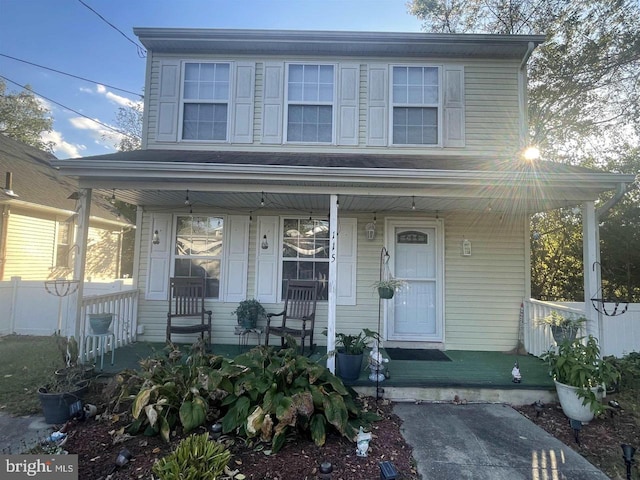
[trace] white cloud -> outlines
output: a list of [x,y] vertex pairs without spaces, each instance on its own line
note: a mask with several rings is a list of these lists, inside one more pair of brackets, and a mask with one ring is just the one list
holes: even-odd
[[85,150],[86,146],[80,144],[74,145],[64,140],[62,134],[56,130],[49,132],[45,132],[41,135],[41,139],[45,142],[54,142],[54,154],[59,158],[72,158],[81,156],[81,151]]
[[74,128],[85,131],[93,138],[95,143],[99,145],[105,145],[105,143],[109,144],[109,148],[112,149],[120,142],[122,135],[102,125],[91,119],[83,117],[73,117],[68,120]]
[[113,103],[118,105],[122,107],[128,107],[132,105],[140,102],[133,101],[125,97],[116,94],[108,90],[105,86],[98,84],[96,89],[98,93],[102,95],[106,98]]

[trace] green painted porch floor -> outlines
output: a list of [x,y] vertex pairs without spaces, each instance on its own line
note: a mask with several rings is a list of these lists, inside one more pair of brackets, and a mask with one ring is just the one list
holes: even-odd
[[[505,389],[535,389],[548,390],[554,388],[553,381],[549,376],[547,366],[539,359],[530,355],[516,355],[499,352],[491,352],[447,350],[446,354],[452,361],[422,361],[412,360],[408,361],[394,360],[386,364],[390,377],[380,383],[390,387],[459,387]],[[140,359],[167,354],[162,343],[137,342],[117,349],[115,353],[115,365],[109,365],[110,354],[105,355],[104,371],[99,373],[106,375],[112,375],[124,369],[138,369]],[[239,345],[215,344],[210,348],[212,352],[231,359],[243,351]],[[368,379],[370,372],[366,367],[367,358],[365,355],[360,379],[349,384],[353,386],[370,386],[375,383]],[[319,346],[310,357],[314,360],[325,363],[326,347]],[[512,382],[511,371],[517,359],[522,377],[522,382],[517,384]]]

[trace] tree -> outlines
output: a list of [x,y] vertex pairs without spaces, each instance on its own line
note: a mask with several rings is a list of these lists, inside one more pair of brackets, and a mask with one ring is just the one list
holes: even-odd
[[[545,34],[548,40],[532,54],[529,67],[529,115],[531,139],[540,149],[545,159],[624,173],[638,173],[640,169],[640,28],[640,4],[635,0],[494,0],[412,0],[408,11],[424,21],[423,28],[431,32],[517,34]],[[582,295],[582,279],[569,272],[581,272],[581,249],[582,236],[575,213],[565,208],[555,211],[536,214],[532,219],[532,295],[547,299],[579,299]],[[640,236],[639,194],[637,189],[625,197],[601,224],[601,252],[603,285],[613,294],[639,300],[640,277],[637,242]]]
[[123,134],[120,138],[117,148],[120,151],[131,151],[141,149],[143,113],[143,106],[142,102],[133,102],[127,107],[120,107],[116,115],[116,124],[118,128]]
[[48,109],[39,102],[29,87],[19,93],[12,93],[6,92],[6,83],[0,78],[0,133],[42,150],[53,152],[54,142],[44,142],[41,138],[42,133],[52,131],[53,125],[53,120]]

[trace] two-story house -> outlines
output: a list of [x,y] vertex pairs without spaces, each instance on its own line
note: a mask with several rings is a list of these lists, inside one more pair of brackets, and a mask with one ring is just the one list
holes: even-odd
[[[134,274],[141,293],[138,316],[146,340],[164,341],[169,277],[194,275],[207,277],[207,306],[213,310],[213,343],[235,343],[233,311],[240,299],[258,298],[270,312],[280,311],[284,279],[319,279],[321,287],[316,331],[356,332],[363,328],[380,329],[386,346],[505,351],[517,344],[520,306],[529,295],[529,220],[532,213],[570,205],[584,208],[586,298],[597,290],[597,279],[588,273],[597,258],[597,227],[594,203],[600,193],[623,187],[634,178],[523,158],[527,142],[527,62],[542,36],[456,35],[439,34],[140,28],[134,31],[148,51],[145,96],[143,150],[59,161],[60,172],[77,178],[89,198],[93,189],[115,194],[117,198],[138,205],[138,256]],[[371,284],[388,273],[407,282],[392,300],[381,301]],[[334,344],[331,336],[316,335],[317,343]]]

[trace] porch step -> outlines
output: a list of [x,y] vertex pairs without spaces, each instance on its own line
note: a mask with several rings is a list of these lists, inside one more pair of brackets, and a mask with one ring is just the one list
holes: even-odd
[[[382,381],[378,386],[384,390],[380,393],[382,398],[397,402],[440,402],[453,403],[456,398],[463,403],[503,403],[517,406],[531,404],[539,400],[545,403],[558,401],[554,388],[529,388],[525,386],[521,388],[485,388],[453,386],[449,387],[439,386],[430,387],[408,386],[403,387],[387,385]],[[376,384],[352,386],[360,395],[376,397]]]

